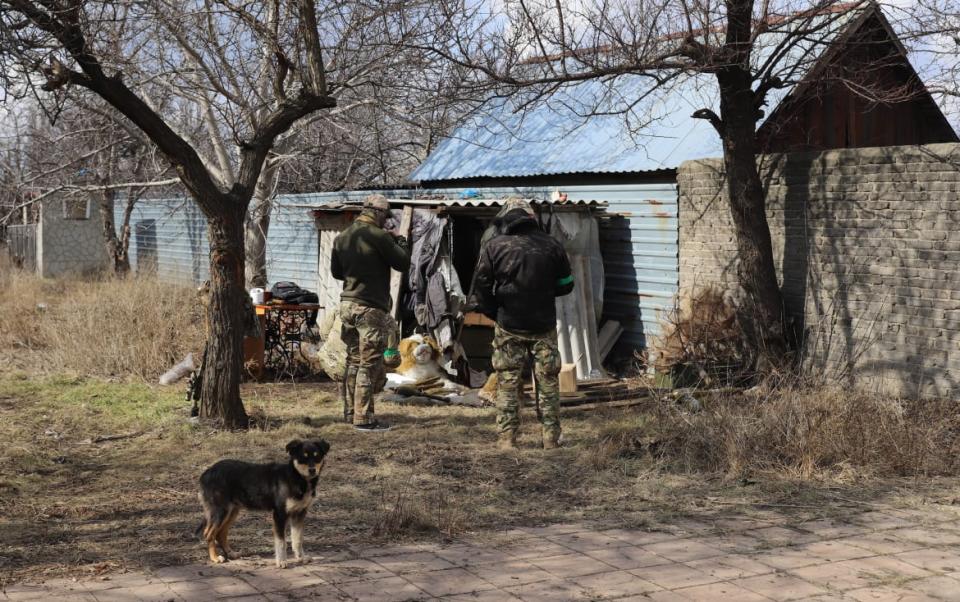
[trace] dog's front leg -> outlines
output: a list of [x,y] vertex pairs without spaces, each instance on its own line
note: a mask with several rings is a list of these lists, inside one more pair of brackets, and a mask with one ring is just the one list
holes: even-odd
[[287,559],[286,530],[287,515],[284,510],[275,510],[273,514],[273,529],[275,548],[275,560],[277,568],[285,568]]
[[304,559],[303,542],[303,531],[306,513],[306,511],[294,513],[290,516],[291,528],[291,540],[294,558],[299,561]]

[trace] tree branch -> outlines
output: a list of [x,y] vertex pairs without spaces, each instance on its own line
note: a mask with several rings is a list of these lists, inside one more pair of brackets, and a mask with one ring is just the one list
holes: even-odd
[[319,97],[325,97],[327,93],[326,77],[318,31],[315,5],[314,0],[299,0],[300,20],[300,25],[302,33],[306,58],[306,72],[304,76],[304,82],[306,87],[312,95]]
[[703,119],[709,121],[721,137],[724,135],[724,124],[720,117],[712,110],[704,108],[696,111],[691,115],[692,118],[699,119]]

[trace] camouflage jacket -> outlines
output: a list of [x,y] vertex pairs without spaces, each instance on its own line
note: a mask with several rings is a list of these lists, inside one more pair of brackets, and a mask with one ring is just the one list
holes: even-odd
[[574,286],[569,260],[561,244],[542,230],[534,219],[520,211],[512,211],[501,218],[500,234],[492,238],[482,249],[475,282],[475,296],[479,310],[509,331],[521,333],[544,333],[556,327],[555,297],[569,294]]
[[403,272],[409,268],[410,256],[403,239],[397,239],[362,214],[345,230],[336,237],[331,255],[331,273],[335,279],[344,280],[344,288],[340,299],[344,301],[352,301],[361,305],[389,311],[391,307],[390,287],[390,268]]

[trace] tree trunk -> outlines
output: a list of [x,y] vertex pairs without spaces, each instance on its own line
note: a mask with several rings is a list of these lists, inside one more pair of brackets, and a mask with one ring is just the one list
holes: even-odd
[[268,160],[265,165],[256,185],[251,205],[247,215],[245,229],[246,259],[246,280],[249,287],[266,287],[268,279],[266,262],[267,242],[271,218],[273,199],[273,194],[279,169],[279,163]]
[[130,271],[129,256],[129,245],[131,233],[130,222],[132,216],[132,212],[136,203],[143,192],[142,189],[135,193],[132,187],[128,193],[120,227],[120,232],[118,244],[118,261],[120,261],[126,266],[125,271]]
[[243,358],[242,345],[244,320],[242,299],[247,293],[244,286],[244,246],[243,227],[246,204],[231,201],[216,214],[208,216],[208,235],[210,243],[210,299],[208,311],[209,337],[207,343],[206,367],[204,371],[200,404],[200,417],[213,419],[227,428],[246,428],[248,420],[240,395]]
[[[112,269],[115,275],[123,276],[129,273],[130,269],[129,258],[127,253],[129,236],[127,235],[124,241],[118,238],[114,222],[115,198],[115,189],[104,189],[101,194],[100,203],[100,209],[102,229],[106,250],[111,263]],[[129,220],[129,211],[125,210],[125,218]]]
[[742,309],[748,334],[756,344],[759,359],[771,360],[774,364],[782,363],[786,349],[784,334],[782,297],[777,278],[765,205],[765,195],[757,166],[756,119],[750,73],[746,70],[734,68],[718,75],[720,87],[722,134],[727,193],[736,235],[738,252],[738,280],[746,295],[746,303]]

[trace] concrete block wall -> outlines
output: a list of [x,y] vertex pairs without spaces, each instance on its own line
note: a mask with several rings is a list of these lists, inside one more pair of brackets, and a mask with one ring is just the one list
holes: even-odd
[[[804,362],[809,371],[864,388],[907,397],[960,395],[960,144],[942,144],[917,147],[892,147],[767,156],[759,160],[767,191],[767,215],[773,240],[774,254],[787,311],[798,320],[806,339]],[[724,178],[721,160],[686,161],[679,169],[680,292],[708,284],[736,288],[736,245],[731,217],[724,193]]]
[[89,210],[85,219],[67,219],[62,199],[50,199],[42,202],[37,232],[37,271],[43,277],[53,277],[68,274],[79,274],[93,272],[105,269],[108,265],[108,257],[103,240],[99,210],[99,204],[93,200],[89,200]]

